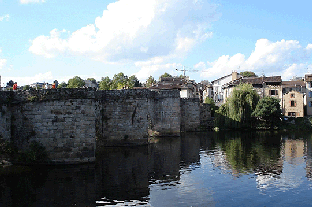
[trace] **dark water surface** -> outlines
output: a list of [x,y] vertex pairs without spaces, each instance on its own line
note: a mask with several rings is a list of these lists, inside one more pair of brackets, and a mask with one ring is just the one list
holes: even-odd
[[37,167],[22,167],[14,166],[0,169],[0,206],[157,206],[161,207],[168,206],[312,206],[312,133],[298,134],[285,134],[264,132],[250,133],[189,133],[179,138],[165,138],[153,140],[155,143],[145,146],[130,148],[109,148],[102,152],[98,152],[96,164],[50,167],[43,166]]

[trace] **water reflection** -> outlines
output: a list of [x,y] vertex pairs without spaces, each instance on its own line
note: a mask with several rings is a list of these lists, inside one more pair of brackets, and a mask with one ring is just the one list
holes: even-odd
[[215,133],[210,133],[196,133],[186,134],[179,138],[160,138],[150,145],[130,148],[107,148],[97,154],[97,163],[90,165],[47,167],[41,166],[36,168],[26,167],[15,167],[0,170],[0,206],[140,206],[223,206],[230,205],[237,206],[241,205],[242,200],[252,202],[251,198],[258,199],[258,204],[264,206],[274,201],[262,196],[267,196],[279,198],[281,192],[293,192],[297,190],[301,197],[310,194],[312,175],[312,134],[282,134],[274,132],[239,132]]

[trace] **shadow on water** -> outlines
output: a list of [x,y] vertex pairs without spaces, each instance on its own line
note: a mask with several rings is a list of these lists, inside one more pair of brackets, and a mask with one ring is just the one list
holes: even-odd
[[152,144],[137,147],[105,148],[97,153],[97,159],[96,163],[88,165],[55,166],[23,167],[14,166],[0,169],[0,206],[85,206],[126,205],[148,205],[152,197],[157,195],[151,193],[151,186],[158,186],[161,191],[174,188],[181,185],[182,175],[187,171],[191,177],[193,171],[202,167],[202,159],[208,157],[213,167],[231,175],[235,177],[239,177],[250,173],[258,176],[279,176],[283,171],[283,161],[297,162],[296,157],[305,157],[306,167],[306,177],[311,180],[312,158],[312,137],[310,132],[305,135],[299,134],[282,134],[275,132],[210,132],[206,133],[187,133],[178,138],[156,138]]

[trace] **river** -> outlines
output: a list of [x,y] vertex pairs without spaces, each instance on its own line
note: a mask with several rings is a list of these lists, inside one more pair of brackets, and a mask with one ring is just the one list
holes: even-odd
[[243,132],[212,132],[210,133],[188,133],[178,138],[163,138],[155,139],[147,146],[120,148],[109,148],[97,153],[97,161],[93,164],[62,166],[39,166],[35,167],[19,166],[13,166],[0,169],[0,206],[143,206],[163,207],[168,206],[290,206],[312,206],[312,133]]

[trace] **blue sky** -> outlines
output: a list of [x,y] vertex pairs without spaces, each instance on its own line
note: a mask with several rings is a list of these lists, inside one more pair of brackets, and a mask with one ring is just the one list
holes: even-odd
[[191,79],[211,81],[234,70],[241,71],[253,71],[259,75],[281,75],[283,80],[288,80],[294,76],[302,76],[306,73],[312,73],[312,20],[312,14],[310,10],[312,2],[300,0],[296,1],[281,1],[191,0],[132,0],[106,1],[94,0],[90,1],[80,0],[0,0],[0,74],[2,78],[2,85],[12,79],[22,85],[44,81],[50,83],[54,80],[65,81],[77,75],[85,79],[93,76],[97,81],[106,76],[112,78],[115,73],[122,72],[129,76],[134,74],[143,82],[150,74],[156,78],[165,72],[175,75],[181,75],[175,69],[181,69],[198,70],[198,72],[187,72]]

